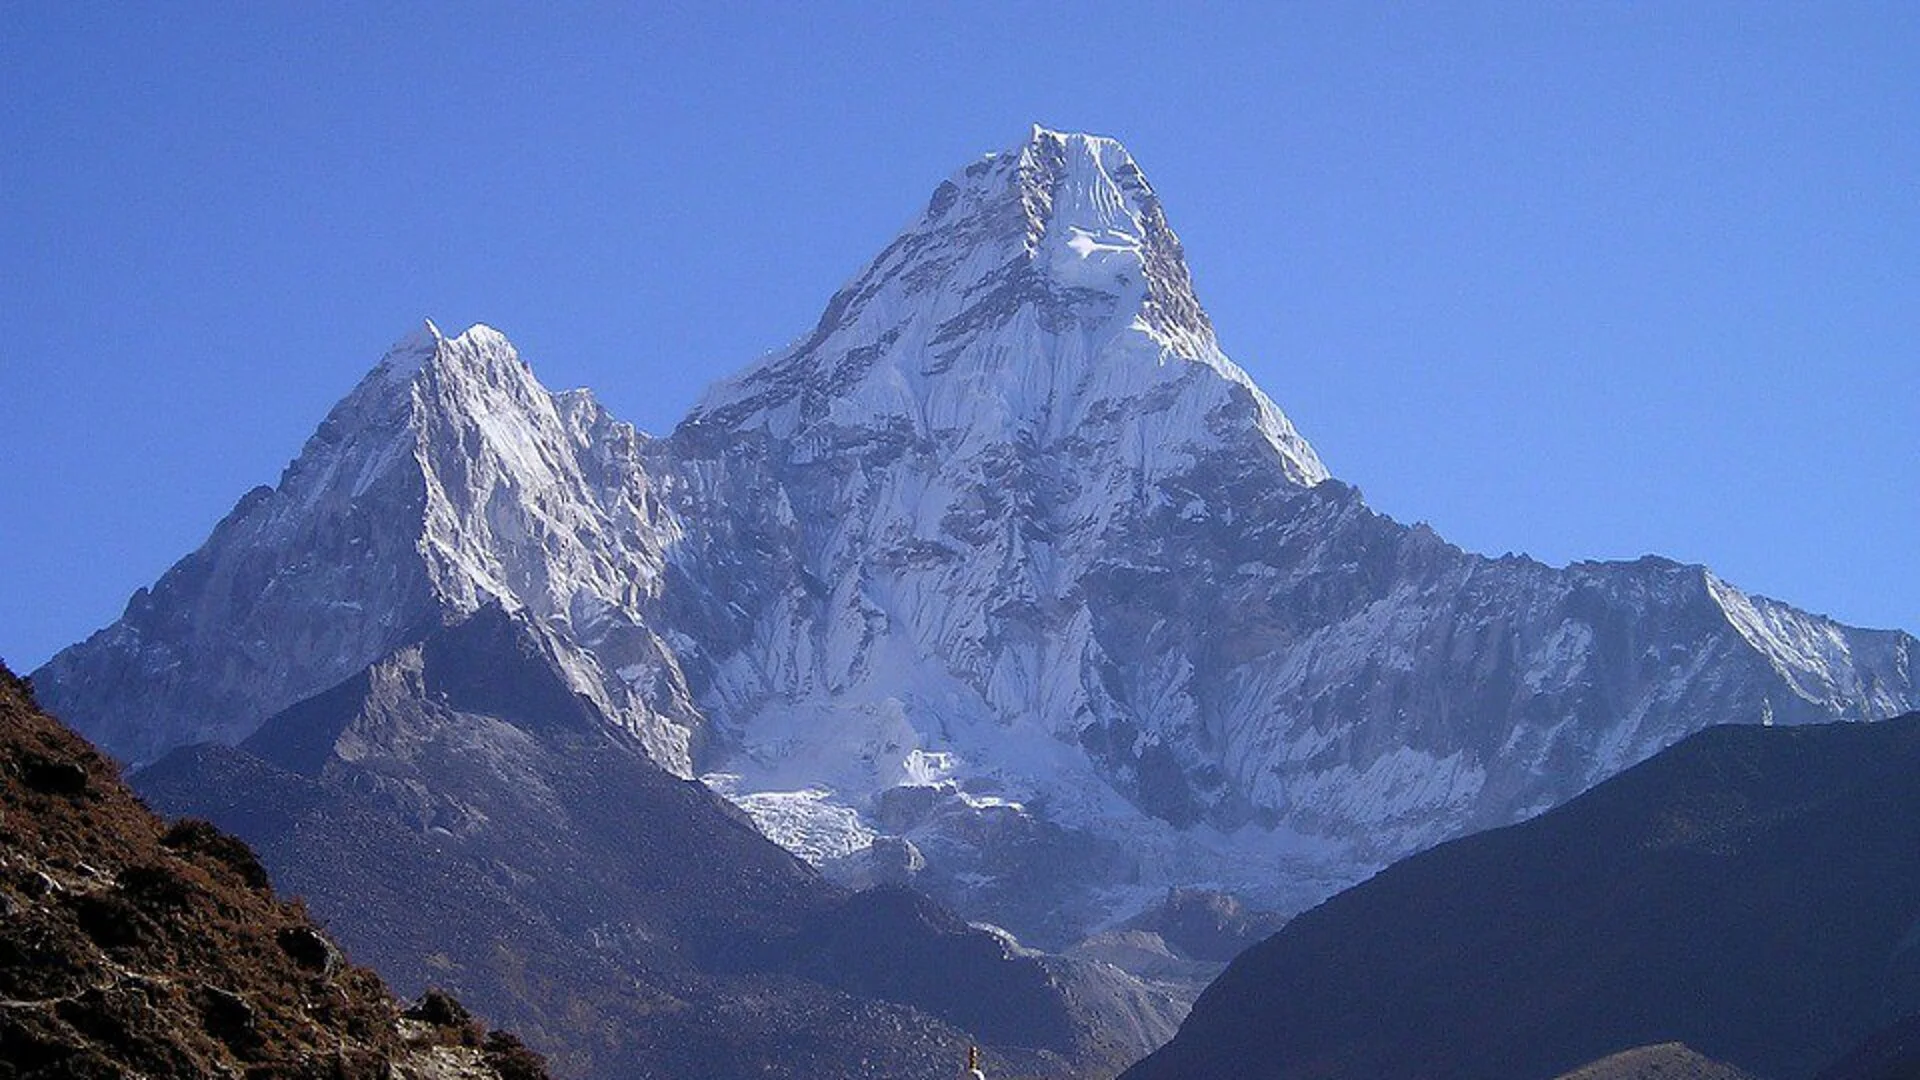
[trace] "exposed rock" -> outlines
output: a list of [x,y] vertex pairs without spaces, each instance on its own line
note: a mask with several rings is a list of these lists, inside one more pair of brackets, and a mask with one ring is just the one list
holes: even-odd
[[325,975],[333,972],[344,962],[339,950],[323,935],[309,927],[287,927],[277,933],[276,942],[301,968]]
[[1128,925],[1149,930],[1188,958],[1224,964],[1247,947],[1279,930],[1286,920],[1277,913],[1249,910],[1236,896],[1211,890],[1175,888],[1170,890],[1162,902],[1130,921]]

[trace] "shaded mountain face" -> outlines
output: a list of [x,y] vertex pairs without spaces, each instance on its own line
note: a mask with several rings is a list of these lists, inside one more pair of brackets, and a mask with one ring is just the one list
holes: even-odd
[[406,990],[442,985],[488,1015],[509,1020],[565,1074],[586,1077],[948,1077],[970,1043],[984,1044],[995,1064],[1032,1076],[1106,1075],[1168,1038],[1179,1015],[1171,1001],[1112,969],[1030,956],[905,890],[850,895],[762,836],[742,813],[701,784],[668,774],[587,695],[569,686],[563,656],[531,618],[490,605],[271,719],[237,748],[208,744],[177,750],[136,777],[159,807],[205,815],[254,842],[282,887],[301,893],[350,950]]
[[1818,1080],[1909,1080],[1920,1075],[1920,1013],[1902,1018],[1870,1036],[1857,1047],[1819,1073]]
[[1063,946],[1197,882],[1263,909],[1296,912],[1410,850],[1539,812],[1706,724],[1878,719],[1918,705],[1914,638],[1848,628],[1736,590],[1703,569],[1656,559],[1552,568],[1522,558],[1484,559],[1369,511],[1217,344],[1157,194],[1114,141],[1037,129],[1021,145],[969,165],[937,188],[924,213],[841,291],[801,341],[718,386],[668,438],[649,439],[609,417],[582,392],[548,393],[498,333],[481,326],[449,339],[431,329],[400,345],[329,417],[276,487],[254,493],[114,625],[57,656],[36,676],[50,702],[115,753],[140,762],[201,738],[236,743],[274,715],[492,601],[539,624],[575,691],[675,774],[705,777],[787,848],[846,881],[903,881],[1040,945]]
[[471,1080],[541,1080],[541,1062],[504,1031],[485,1036],[456,1004],[436,996],[437,1009],[402,1011],[373,971],[348,964],[299,904],[277,900],[256,857],[245,845],[200,820],[165,824],[140,804],[118,779],[116,767],[35,706],[25,685],[0,667],[0,976],[0,1077],[165,1076],[241,1075],[282,1078],[467,1078]]
[[1671,1042],[1769,1080],[1805,1080],[1877,1029],[1920,1006],[1920,713],[1874,725],[1718,728],[1703,732],[1532,822],[1458,840],[1409,859],[1300,916],[1273,937],[1242,954],[1202,996],[1174,1041],[1127,1072],[1125,1080],[1355,1076],[1525,1080],[1551,1075],[1625,1048]]
[[1158,935],[1164,943],[1179,950],[1182,955],[1197,961],[1225,964],[1246,947],[1269,936],[1284,924],[1284,920],[1270,912],[1250,911],[1233,895],[1196,889],[1174,889],[1159,903],[1128,922],[1127,929]]

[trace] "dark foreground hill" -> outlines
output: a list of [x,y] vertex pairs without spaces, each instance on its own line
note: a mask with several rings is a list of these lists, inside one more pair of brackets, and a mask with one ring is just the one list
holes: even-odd
[[1920,1080],[1920,1014],[1907,1016],[1875,1033],[1854,1050],[1820,1073],[1817,1080]]
[[282,887],[300,893],[349,948],[405,991],[437,984],[520,1032],[566,1076],[679,1080],[802,1077],[948,1080],[972,1043],[984,1046],[997,1075],[1106,1076],[1172,1034],[1172,1004],[1109,967],[1031,955],[904,889],[849,893],[762,836],[740,812],[703,785],[671,775],[569,683],[560,656],[532,622],[491,605],[271,719],[239,747],[205,745],[176,751],[135,778],[158,807],[205,816],[249,839]]
[[276,899],[261,866],[247,846],[202,822],[163,823],[136,800],[107,759],[35,707],[25,684],[0,666],[0,1078],[246,1076],[248,1080],[380,1078],[535,1080],[546,1075],[538,1059],[503,1032],[484,1037],[459,1006],[439,994],[405,1015],[373,971],[349,964],[298,904]]
[[1127,1080],[1365,1077],[1371,1080],[1539,1080],[1628,1048],[1673,1041],[1766,1080],[1805,1080],[1920,1003],[1920,713],[1874,725],[1710,729],[1531,822],[1459,840],[1405,861],[1303,915],[1239,958],[1205,993],[1173,1042],[1125,1073]]

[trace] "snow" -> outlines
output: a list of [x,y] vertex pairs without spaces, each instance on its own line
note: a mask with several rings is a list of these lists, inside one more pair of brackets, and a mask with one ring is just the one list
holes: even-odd
[[[141,761],[185,740],[244,738],[252,722],[361,670],[417,629],[492,601],[528,614],[547,634],[572,686],[680,776],[702,775],[781,844],[823,866],[859,852],[890,829],[914,842],[964,913],[1000,922],[996,889],[1043,896],[1089,928],[1125,918],[1176,885],[1208,884],[1294,911],[1411,850],[1551,805],[1706,722],[1880,717],[1920,703],[1912,638],[1850,629],[1741,592],[1694,568],[1640,563],[1552,569],[1522,560],[1485,561],[1367,512],[1213,338],[1152,189],[1118,142],[1037,128],[1026,142],[957,172],[924,216],[846,287],[817,332],[713,388],[676,435],[650,440],[610,417],[584,391],[548,392],[500,332],[479,324],[449,339],[429,322],[400,342],[329,416],[273,491],[244,501],[142,617],[136,613],[57,664],[45,685],[118,695],[110,748]],[[1026,863],[995,845],[1037,836],[1081,846]],[[202,610],[218,615],[184,639],[171,630]]]
[[[781,388],[817,361],[834,363],[865,348],[882,351],[862,377],[829,397],[829,428],[874,428],[895,417],[925,436],[951,435],[960,451],[1004,443],[1041,416],[1047,434],[1068,435],[1118,402],[1135,402],[1171,388],[1177,408],[1137,418],[1165,428],[1139,431],[1131,442],[1151,476],[1164,475],[1191,460],[1177,448],[1193,442],[1212,443],[1208,419],[1241,394],[1251,398],[1254,424],[1296,482],[1309,485],[1327,478],[1327,470],[1281,412],[1219,349],[1205,325],[1166,330],[1147,318],[1150,186],[1122,186],[1120,174],[1139,175],[1130,155],[1114,140],[1035,129],[1028,143],[956,173],[949,181],[958,193],[952,205],[909,226],[883,257],[841,291],[857,299],[827,339],[810,338],[715,386],[695,411],[693,420],[750,409],[734,426],[762,430],[779,440],[805,440],[798,394]],[[1089,308],[1078,333],[1054,334],[1031,307],[1020,307],[1002,324],[970,338],[954,338],[951,329],[993,298],[1009,266],[1033,266],[1053,289],[1096,291],[1112,297],[1117,308],[1103,316]],[[1031,224],[1024,235],[999,229],[1013,203]],[[1161,287],[1191,299],[1184,269]],[[1208,369],[1210,378],[1182,378],[1193,365]],[[1055,151],[1065,160],[1057,174],[1049,170]],[[929,378],[929,360],[943,371]],[[798,461],[812,460],[803,443]]]
[[422,365],[436,355],[443,339],[440,330],[431,319],[424,319],[422,325],[400,339],[389,349],[376,370],[383,372],[390,380],[404,382],[412,379]]
[[1901,709],[1901,699],[1879,686],[1864,685],[1857,675],[1853,657],[1854,644],[1845,628],[1825,618],[1812,616],[1766,598],[1747,596],[1708,573],[1705,578],[1709,592],[1736,631],[1770,662],[1797,696],[1843,711],[1853,702],[1863,702],[1865,710],[1853,714],[1858,718],[1890,714]]
[[816,788],[788,791],[762,791],[743,793],[736,790],[737,777],[722,773],[708,773],[700,779],[744,810],[764,834],[803,859],[817,866],[868,848],[878,833],[862,824],[857,813],[832,801],[832,791]]

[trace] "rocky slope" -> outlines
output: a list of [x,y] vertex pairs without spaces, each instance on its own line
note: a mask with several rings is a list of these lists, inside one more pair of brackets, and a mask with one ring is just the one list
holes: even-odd
[[452,1000],[438,994],[404,1014],[372,971],[349,964],[298,904],[276,899],[252,851],[203,822],[163,823],[120,783],[114,766],[35,706],[25,685],[0,667],[0,1077],[195,1076],[409,1078],[413,1080],[536,1080],[546,1075],[538,1059],[503,1031],[485,1035]]
[[[1878,724],[1715,728],[1695,736],[1534,821],[1457,840],[1411,858],[1300,916],[1273,937],[1242,954],[1202,996],[1174,1041],[1128,1071],[1124,1080],[1328,1077],[1536,1080],[1625,1048],[1678,1041],[1716,1061],[1767,1080],[1808,1080],[1871,1034],[1920,1007],[1920,717],[1919,713]],[[1896,1027],[1857,1061],[1898,1061],[1902,1031]]]
[[969,165],[937,188],[923,215],[831,300],[817,327],[789,348],[718,386],[668,438],[650,439],[611,419],[582,393],[549,394],[498,333],[480,326],[451,339],[431,330],[402,344],[332,413],[276,487],[255,492],[114,624],[36,673],[49,702],[115,753],[140,762],[201,738],[238,742],[271,716],[492,600],[530,616],[548,633],[571,686],[675,773],[705,776],[777,840],[847,881],[909,881],[967,914],[1056,947],[1123,920],[1178,886],[1207,885],[1272,910],[1298,911],[1411,850],[1546,809],[1705,724],[1877,719],[1920,705],[1913,637],[1848,628],[1736,590],[1704,569],[1658,560],[1552,568],[1521,558],[1485,559],[1373,513],[1326,469],[1286,417],[1219,348],[1159,199],[1130,155],[1112,140],[1035,129],[1021,145]]
[[489,605],[272,718],[237,748],[210,744],[180,749],[136,775],[141,790],[166,810],[203,814],[254,843],[281,886],[300,893],[348,947],[408,992],[436,984],[516,1028],[566,1076],[635,1078],[858,1077],[946,1080],[970,1043],[983,1045],[997,1072],[1050,1077],[1108,1075],[1169,1037],[1180,1014],[1174,1001],[1103,965],[1032,956],[901,889],[849,894],[759,834],[740,812],[701,785],[672,776],[652,760],[641,740],[608,721],[591,696],[570,687],[562,654],[531,616]]

